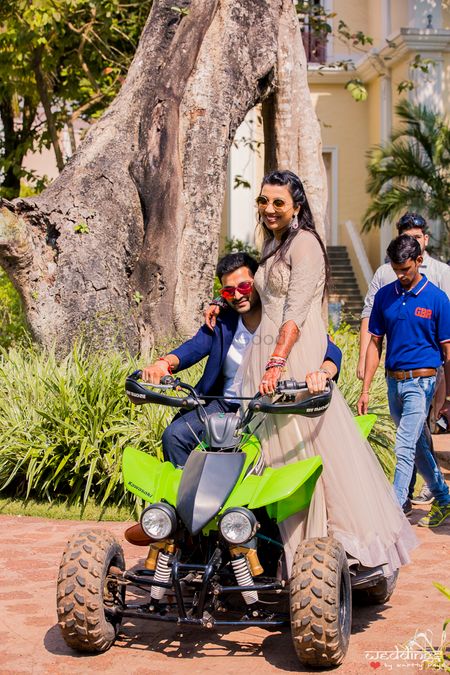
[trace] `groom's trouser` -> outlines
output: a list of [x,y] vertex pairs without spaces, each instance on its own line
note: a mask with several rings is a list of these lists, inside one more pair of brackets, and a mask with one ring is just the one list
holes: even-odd
[[[199,443],[203,440],[205,432],[205,427],[195,410],[178,413],[173,420],[163,433],[162,440],[163,452],[165,461],[169,461],[177,467],[183,467],[185,464],[189,455]],[[219,400],[212,400],[205,405],[204,409],[207,414],[218,412],[234,412],[239,408],[238,404],[228,402]]]

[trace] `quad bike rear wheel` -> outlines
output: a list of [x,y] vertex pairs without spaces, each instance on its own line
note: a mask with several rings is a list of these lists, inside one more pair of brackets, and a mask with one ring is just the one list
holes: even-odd
[[356,588],[353,592],[353,603],[360,605],[380,605],[388,602],[395,589],[399,572],[397,569],[391,576],[382,578],[372,587],[361,589]]
[[57,585],[57,605],[58,621],[65,642],[75,650],[85,652],[103,652],[110,648],[116,637],[120,624],[120,616],[114,615],[114,611],[124,604],[125,586],[119,585],[112,572],[114,567],[124,571],[125,565],[122,547],[110,533],[104,530],[86,530],[72,537],[66,546],[61,561]]
[[352,607],[350,575],[345,551],[338,541],[330,537],[323,537],[306,540],[298,546],[294,560],[290,585],[291,629],[294,646],[298,658],[303,664],[315,667],[333,667],[341,664],[347,652],[350,636]]

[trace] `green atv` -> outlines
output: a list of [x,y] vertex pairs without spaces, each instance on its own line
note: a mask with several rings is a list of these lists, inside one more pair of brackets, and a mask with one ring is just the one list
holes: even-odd
[[[298,414],[315,418],[326,410],[332,397],[332,382],[322,394],[309,395],[305,384],[290,380],[279,383],[276,396],[250,399],[243,417],[233,413],[204,413],[205,397],[200,398],[190,385],[167,376],[159,386],[140,382],[140,370],[127,377],[126,393],[134,404],[153,403],[197,411],[205,425],[205,440],[191,453],[183,470],[129,446],[122,457],[125,487],[148,503],[140,518],[141,543],[147,543],[149,550],[142,567],[126,570],[122,547],[107,531],[89,530],[74,536],[67,545],[61,561],[57,595],[58,620],[66,644],[81,652],[103,652],[113,644],[123,618],[131,617],[211,628],[238,626],[260,626],[275,627],[290,623],[294,647],[300,661],[309,666],[331,667],[341,664],[347,652],[351,630],[352,586],[374,603],[386,601],[396,581],[384,577],[380,568],[363,574],[351,573],[345,551],[337,540],[329,536],[305,540],[298,546],[290,579],[287,578],[283,547],[277,524],[299,511],[307,509],[322,469],[322,459],[317,456],[277,468],[263,468],[259,440],[249,430],[249,424],[268,414]],[[127,586],[140,590],[131,603],[125,600]],[[359,418],[367,434],[374,417]]]

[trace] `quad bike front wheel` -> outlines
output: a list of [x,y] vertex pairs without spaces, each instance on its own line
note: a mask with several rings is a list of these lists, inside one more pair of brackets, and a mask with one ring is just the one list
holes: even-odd
[[343,546],[336,540],[330,537],[307,539],[298,546],[294,560],[290,585],[291,631],[295,650],[301,663],[315,667],[333,667],[342,663],[347,651],[350,637],[352,608],[351,585],[348,564]]
[[120,624],[120,613],[117,617],[114,612],[124,604],[125,587],[118,584],[113,573],[113,568],[126,569],[122,547],[110,533],[104,530],[86,530],[72,537],[66,546],[61,561],[57,585],[57,605],[58,621],[65,642],[75,650],[85,652],[103,652],[110,648],[116,637]]

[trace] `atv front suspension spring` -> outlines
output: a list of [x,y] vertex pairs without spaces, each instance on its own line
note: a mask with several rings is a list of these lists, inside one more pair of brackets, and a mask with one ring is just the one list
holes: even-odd
[[[171,569],[168,564],[171,557],[169,553],[159,552],[154,577],[154,581],[166,583],[169,583],[171,575]],[[153,600],[160,601],[163,597],[166,591],[164,587],[153,586],[150,591],[150,595]]]
[[[237,582],[238,586],[250,586],[254,584],[249,568],[249,564],[245,555],[239,555],[238,557],[232,558],[231,563]],[[257,591],[243,591],[242,595],[247,605],[253,604],[258,601],[258,595]]]

